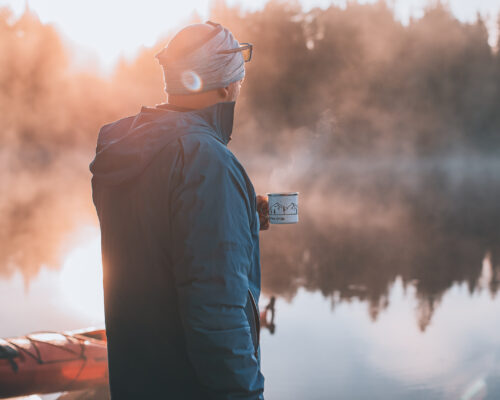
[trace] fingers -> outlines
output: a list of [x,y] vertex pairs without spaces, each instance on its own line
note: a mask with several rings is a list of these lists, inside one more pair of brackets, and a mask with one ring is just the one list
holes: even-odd
[[257,210],[259,215],[260,229],[261,230],[265,230],[269,229],[270,224],[269,221],[269,210],[268,197],[266,196],[261,195],[257,195]]

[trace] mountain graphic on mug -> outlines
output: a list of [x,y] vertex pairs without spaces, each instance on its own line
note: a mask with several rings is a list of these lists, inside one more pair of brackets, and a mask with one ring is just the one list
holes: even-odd
[[287,205],[285,205],[279,202],[276,202],[270,207],[269,212],[270,214],[275,215],[297,215],[298,211],[298,209],[297,205],[293,202]]

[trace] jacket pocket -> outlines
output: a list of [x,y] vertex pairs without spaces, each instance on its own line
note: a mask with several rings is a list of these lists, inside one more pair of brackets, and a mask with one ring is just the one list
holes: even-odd
[[254,349],[254,352],[256,359],[258,355],[258,350],[260,339],[260,318],[255,300],[251,291],[248,288],[247,301],[245,308],[245,312],[249,322]]

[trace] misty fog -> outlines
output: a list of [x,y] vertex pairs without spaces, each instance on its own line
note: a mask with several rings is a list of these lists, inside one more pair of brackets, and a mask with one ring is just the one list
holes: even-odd
[[[334,6],[303,12],[299,6],[271,0],[262,11],[245,12],[216,1],[210,18],[227,26],[240,41],[254,43],[254,56],[247,69],[230,146],[249,172],[258,193],[286,190],[300,191],[300,224],[294,227],[274,226],[262,235],[263,292],[291,299],[299,287],[320,291],[333,302],[365,299],[372,319],[387,306],[388,291],[397,277],[416,288],[420,306],[416,316],[420,329],[425,329],[444,292],[455,283],[465,282],[471,290],[488,290],[495,296],[500,283],[500,209],[497,204],[500,193],[500,55],[490,47],[484,21],[461,23],[443,5],[430,6],[422,17],[402,26],[384,2],[362,5],[350,1],[345,9]],[[62,253],[70,244],[71,233],[83,224],[98,224],[91,200],[89,164],[92,158],[100,125],[139,112],[141,106],[165,102],[162,72],[153,55],[169,40],[163,37],[155,47],[143,49],[134,61],[120,61],[109,79],[92,72],[70,68],[71,51],[65,48],[55,28],[43,24],[29,10],[17,20],[7,8],[0,8],[0,219],[0,277],[20,270],[27,281],[36,275],[43,265],[58,269]],[[482,279],[489,268],[487,283]]]

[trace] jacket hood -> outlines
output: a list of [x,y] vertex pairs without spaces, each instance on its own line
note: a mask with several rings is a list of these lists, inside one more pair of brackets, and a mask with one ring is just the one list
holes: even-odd
[[185,109],[167,104],[162,104],[155,107],[142,107],[140,112],[133,116],[127,117],[103,126],[99,132],[95,157],[90,166],[94,182],[107,185],[118,185],[134,179],[143,172],[153,159],[167,144],[185,134],[194,133],[205,133],[211,135],[225,145],[230,141],[233,125],[235,102],[226,102],[213,105],[203,109],[195,110]]

